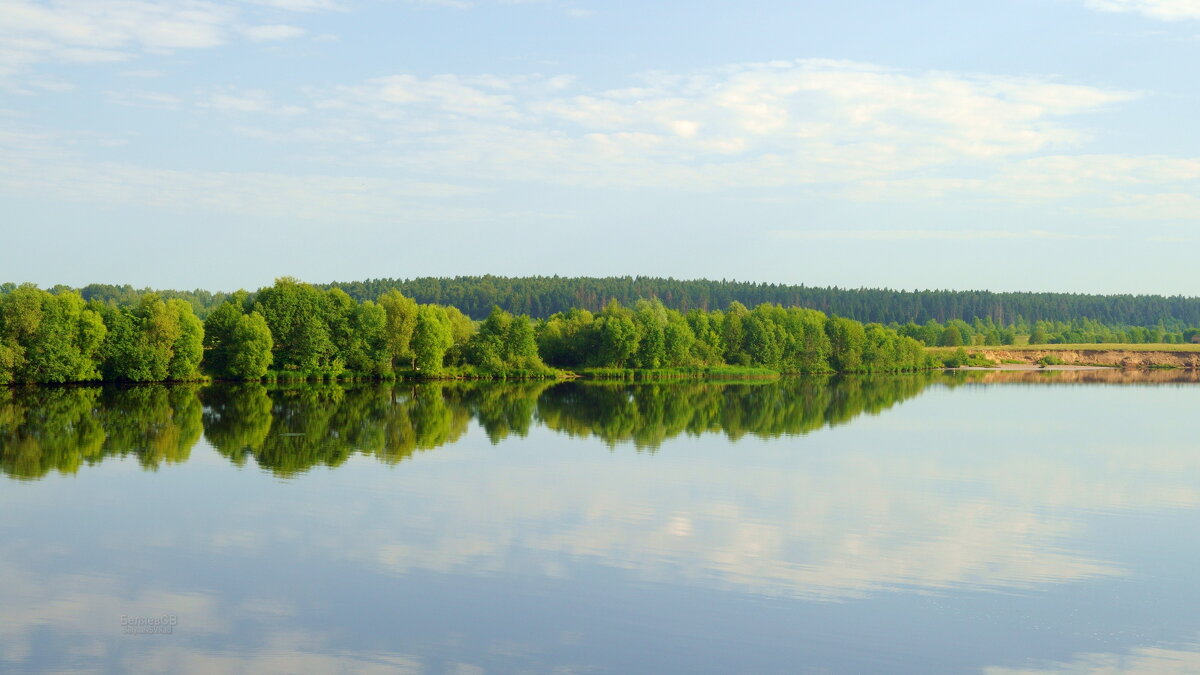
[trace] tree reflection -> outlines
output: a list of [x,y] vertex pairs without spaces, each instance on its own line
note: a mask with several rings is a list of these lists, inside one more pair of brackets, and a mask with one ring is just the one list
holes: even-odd
[[202,431],[201,408],[194,385],[145,385],[129,387],[38,387],[0,388],[0,470],[16,479],[38,479],[53,470],[65,474],[74,474],[82,464],[94,464],[109,456],[135,455],[144,468],[154,470],[164,463],[180,463],[187,460]]
[[1126,383],[1196,382],[1195,373],[1150,373],[1140,377],[1121,371],[1032,372],[1016,373],[976,371],[898,375],[810,377],[728,383],[689,381],[650,383],[565,382],[489,383],[449,382],[347,386],[332,383],[267,386],[258,383],[198,385],[150,385],[119,387],[0,387],[0,471],[15,479],[39,479],[54,470],[67,475],[110,456],[133,455],[147,470],[185,461],[202,434],[216,450],[240,467],[252,457],[256,465],[280,477],[292,477],[318,466],[337,467],[357,452],[394,465],[421,452],[459,441],[474,419],[494,444],[512,436],[525,437],[536,424],[573,437],[594,437],[611,446],[628,442],[640,449],[655,449],[673,437],[722,433],[731,440],[800,435],[828,426],[843,424],[863,414],[876,414],[920,393],[932,383],[948,386],[1047,382]]
[[105,438],[104,429],[95,413],[100,390],[96,388],[50,387],[0,388],[0,468],[6,475],[20,479],[38,479],[53,470],[66,474],[74,474],[82,463],[100,461]]
[[918,394],[939,376],[928,372],[909,375],[787,378],[763,383],[718,384],[714,383],[623,384],[566,383],[545,391],[538,403],[538,419],[547,427],[575,436],[594,436],[611,445],[631,440],[638,448],[656,448],[666,440],[682,434],[696,436],[707,433],[723,433],[733,441],[748,435],[763,438],[804,434],[825,426],[843,423],[863,413],[876,414],[898,402]]

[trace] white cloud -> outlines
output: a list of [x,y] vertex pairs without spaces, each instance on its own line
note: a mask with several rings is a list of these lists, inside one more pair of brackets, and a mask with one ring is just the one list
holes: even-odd
[[378,151],[358,159],[390,166],[408,165],[432,171],[558,183],[712,189],[744,186],[765,187],[875,180],[924,169],[993,162],[1082,144],[1088,135],[1067,123],[1067,118],[1133,98],[1134,94],[1032,78],[1011,78],[962,73],[912,73],[847,62],[804,60],[740,65],[689,73],[650,73],[624,88],[589,91],[570,78],[534,76],[512,78],[396,75],[347,86],[304,92],[331,126],[354,125],[378,142]]
[[194,0],[165,4],[139,0],[119,2],[99,0],[56,0],[46,3],[13,0],[0,13],[0,72],[42,61],[73,62],[100,62],[125,60],[135,52],[214,47],[225,42],[225,25],[236,15],[234,9],[214,3]]
[[1142,14],[1151,18],[1169,21],[1179,21],[1200,19],[1200,0],[1085,0],[1086,6],[1096,10],[1111,12],[1129,12]]
[[271,25],[259,25],[242,28],[241,31],[246,38],[255,42],[276,41],[290,39],[302,36],[307,32],[304,29],[296,26],[281,24],[273,24]]
[[[0,14],[0,81],[40,63],[102,63],[129,60],[141,54],[171,52],[176,50],[212,48],[226,44],[235,31],[254,41],[285,39],[302,34],[304,29],[283,24],[237,27],[242,5],[210,0],[176,0],[172,2],[156,2],[152,0],[50,0],[46,3],[27,0],[8,0]],[[264,0],[254,3],[282,10],[309,11],[338,8],[337,4],[323,0]]]
[[[954,197],[1001,203],[1061,204],[1086,198],[1109,217],[1187,217],[1200,211],[1186,197],[1200,179],[1200,159],[1148,156],[1068,154],[1089,139],[1077,117],[1134,98],[1135,94],[1040,78],[1017,78],[968,73],[898,71],[867,64],[816,59],[735,65],[693,72],[644,74],[617,88],[595,89],[568,75],[489,76],[397,74],[339,86],[303,88],[295,92],[226,88],[201,92],[195,106],[228,116],[230,134],[278,145],[326,173],[420,176],[420,182],[458,184],[500,180],[545,185],[715,191],[750,189],[768,197],[770,190],[811,191],[850,201],[925,201]],[[110,103],[167,108],[178,107],[177,99],[141,92],[112,93]],[[807,232],[789,237],[881,237],[866,230],[857,234]],[[966,237],[910,229],[897,237]],[[1007,238],[1049,237],[1049,232],[1004,232]],[[68,165],[41,171],[48,176],[74,173]],[[999,239],[1000,232],[970,234]]]

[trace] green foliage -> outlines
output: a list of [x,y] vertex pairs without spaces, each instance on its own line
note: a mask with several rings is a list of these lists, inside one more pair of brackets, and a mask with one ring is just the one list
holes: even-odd
[[586,362],[590,356],[596,353],[598,336],[595,324],[595,317],[590,311],[582,309],[572,309],[565,313],[558,313],[538,323],[535,331],[539,354],[548,363],[555,365],[576,367]]
[[346,332],[344,328],[347,295],[330,295],[312,286],[288,277],[276,279],[274,286],[259,290],[252,308],[263,316],[271,332],[274,343],[274,365],[285,370],[295,370],[306,374],[335,377],[344,369],[345,361],[334,342],[334,335],[344,339]]
[[258,380],[265,376],[273,361],[273,338],[264,317],[255,310],[239,317],[231,337],[232,348],[226,372],[229,378],[242,380]]
[[596,352],[588,361],[594,365],[605,367],[624,367],[628,364],[632,365],[632,360],[638,350],[640,336],[631,312],[612,301],[596,319]]
[[962,332],[956,326],[952,325],[945,328],[941,333],[940,344],[942,346],[956,347],[964,345]]
[[513,316],[497,307],[480,325],[478,331],[468,339],[466,349],[468,365],[477,366],[479,374],[523,371],[544,372],[548,370],[538,354],[537,336],[533,325],[527,316]]
[[188,303],[178,299],[163,300],[152,294],[142,296],[137,307],[99,307],[108,329],[102,350],[103,360],[101,368],[104,379],[111,381],[156,382],[171,380],[194,380],[200,378],[199,367],[203,355],[204,329]]
[[168,380],[187,381],[198,379],[200,375],[200,364],[203,357],[203,348],[204,330],[202,322],[194,314],[191,305],[179,299],[167,299],[167,308],[180,330],[171,347],[171,356],[167,366]]
[[1040,321],[1034,328],[1029,338],[1028,344],[1035,345],[1041,345],[1049,343],[1048,337],[1043,325]]
[[537,322],[496,307],[477,327],[459,308],[417,303],[393,289],[381,294],[377,301],[357,301],[339,287],[326,290],[285,277],[253,294],[238,290],[210,309],[203,325],[185,300],[138,292],[134,307],[95,302],[88,308],[70,291],[54,295],[29,287],[12,287],[0,294],[0,381],[75,381],[82,379],[143,382],[198,379],[202,360],[205,372],[225,380],[423,377],[556,377],[555,368],[599,368],[694,373],[698,369],[728,367],[802,373],[900,371],[934,366],[914,336],[967,334],[979,341],[1002,335],[993,323],[981,322],[974,328],[964,322],[893,327],[828,317],[821,311],[763,303],[751,310],[734,301],[724,311],[693,309],[685,315],[656,299],[638,301],[632,309],[612,299],[598,315],[578,307]]
[[476,329],[474,323],[464,314],[455,307],[449,306],[444,308],[450,324],[452,340],[452,345],[446,356],[446,361],[448,365],[458,366],[466,363],[467,346]]
[[859,372],[863,366],[863,352],[866,342],[866,335],[862,324],[852,320],[840,317],[835,317],[830,319],[826,325],[826,331],[830,341],[831,349],[830,364],[834,370],[841,372]]
[[415,358],[411,349],[411,343],[417,320],[418,305],[415,301],[402,295],[399,291],[392,289],[378,296],[378,304],[384,308],[386,316],[385,331],[385,341],[394,366],[398,361],[411,361]]
[[69,291],[53,294],[25,284],[0,297],[0,383],[55,383],[85,381],[99,379],[98,354],[108,331],[100,315],[87,307],[77,292]]
[[948,368],[957,368],[967,365],[970,358],[965,349],[960,346],[949,356],[945,357],[943,360],[943,365]]
[[257,311],[246,312],[248,293],[240,291],[210,313],[204,324],[205,369],[214,376],[227,379],[248,380],[258,380],[266,375],[274,359],[273,351],[274,339],[264,317]]
[[443,308],[433,305],[421,305],[418,309],[417,318],[411,345],[417,370],[427,376],[437,375],[442,369],[446,353],[453,345],[453,335],[450,321]]
[[[731,281],[669,279],[650,277],[500,277],[488,275],[445,278],[381,279],[329,284],[343,289],[358,300],[374,299],[386,291],[397,289],[418,302],[454,305],[473,318],[483,319],[494,305],[513,313],[545,318],[577,307],[598,313],[610,299],[631,307],[639,299],[660,299],[667,308],[686,313],[695,308],[706,312],[738,302],[747,307],[773,303],[786,307],[807,307],[865,322],[877,322],[885,325],[911,323],[922,325],[932,320],[944,323],[952,319],[992,321],[996,327],[1018,326],[1017,334],[1029,334],[1029,323],[1040,320],[1071,322],[1084,318],[1112,325],[1155,327],[1161,319],[1169,333],[1200,326],[1200,298],[1178,296],[1081,294],[935,290],[849,289]],[[941,340],[908,335],[933,347]]]
[[380,376],[390,373],[392,369],[392,355],[387,339],[387,318],[386,309],[369,300],[362,303],[353,304],[344,312],[348,317],[346,334],[341,338],[343,347],[342,357],[347,367],[353,371],[371,376]]

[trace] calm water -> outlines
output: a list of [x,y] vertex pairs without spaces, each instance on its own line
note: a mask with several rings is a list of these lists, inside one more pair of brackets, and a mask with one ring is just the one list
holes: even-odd
[[804,673],[1200,672],[1200,386],[1194,375],[1077,372],[788,380],[751,384],[314,386],[271,389],[260,386],[0,389],[0,671],[10,672]]

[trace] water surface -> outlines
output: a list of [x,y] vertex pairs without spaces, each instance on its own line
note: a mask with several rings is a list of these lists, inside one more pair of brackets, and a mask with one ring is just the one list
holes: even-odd
[[1200,670],[1200,588],[1194,572],[1200,519],[1200,392],[1194,374],[1101,372],[985,373],[724,383],[464,385],[51,387],[0,390],[0,671],[546,673],[715,672],[1190,672]]

